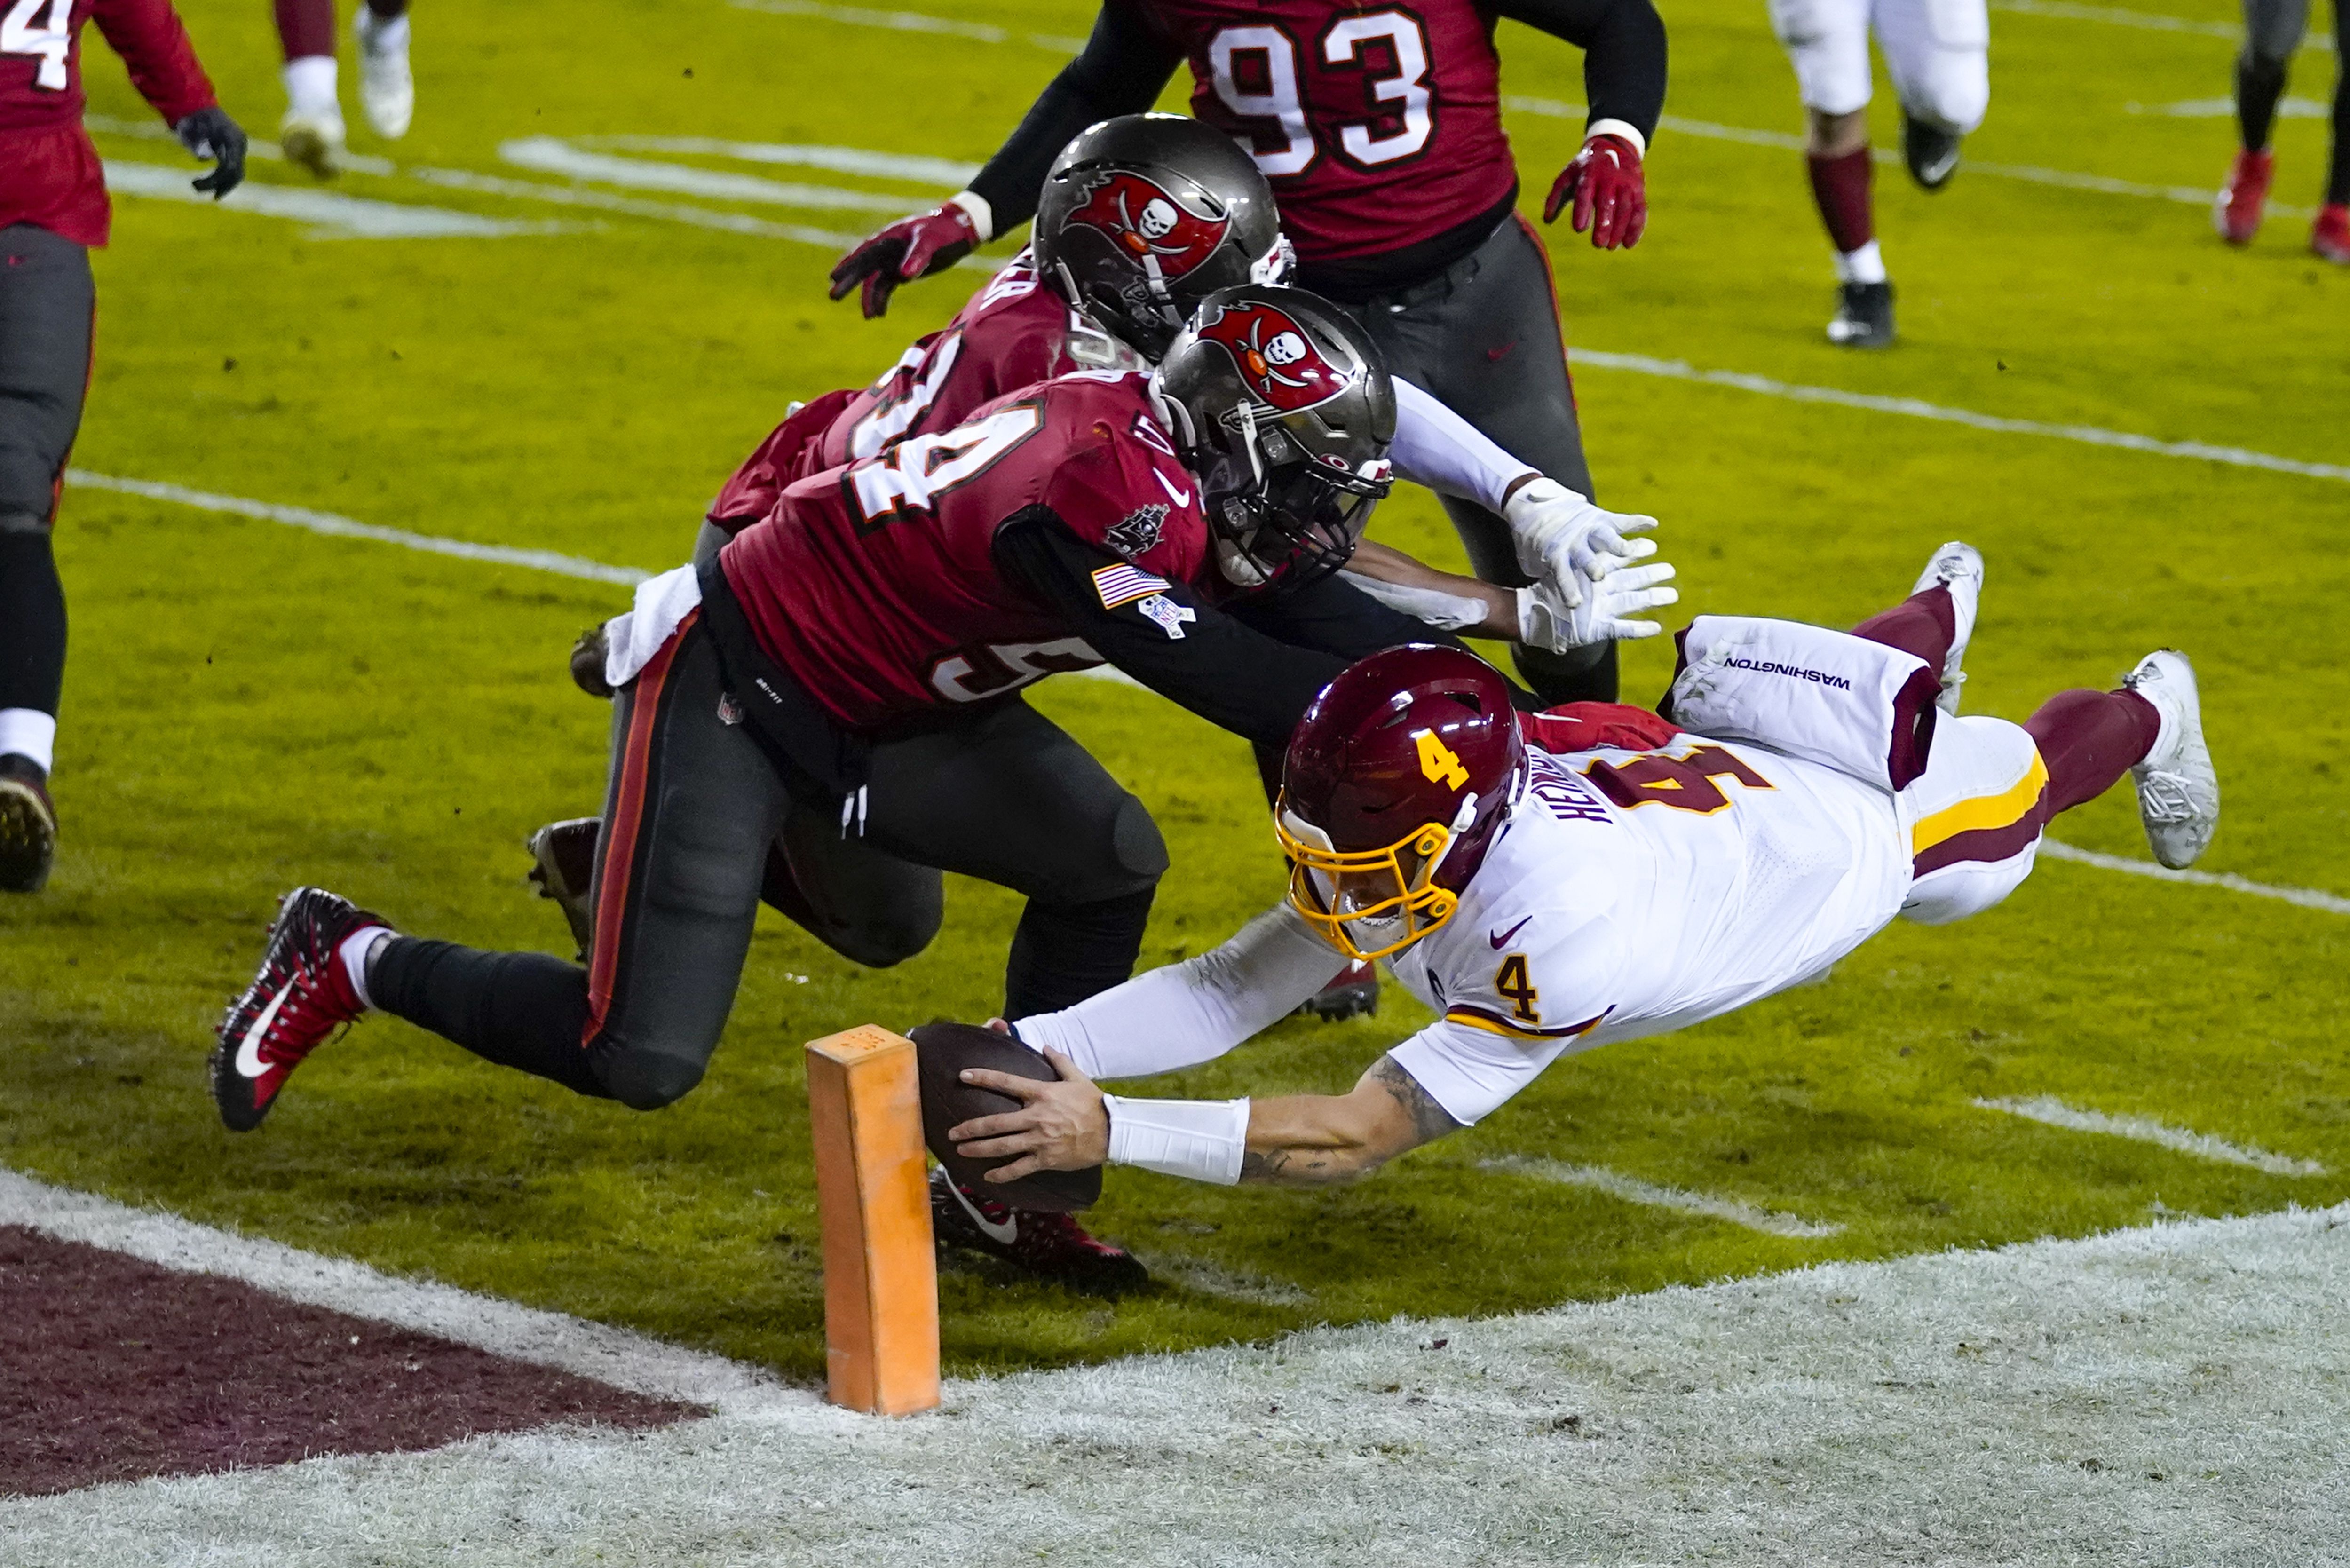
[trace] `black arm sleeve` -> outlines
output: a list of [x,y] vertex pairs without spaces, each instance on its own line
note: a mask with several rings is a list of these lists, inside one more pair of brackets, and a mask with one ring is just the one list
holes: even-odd
[[1149,109],[1182,59],[1180,52],[1156,36],[1127,0],[1106,0],[1083,51],[1046,88],[1013,134],[972,182],[970,189],[990,203],[996,235],[1004,234],[1034,215],[1044,180],[1058,152],[1078,133],[1101,119]]
[[1079,540],[1051,511],[1038,506],[1012,518],[997,534],[993,549],[1000,569],[1054,607],[1106,660],[1146,686],[1227,731],[1275,747],[1284,746],[1310,701],[1347,662],[1335,654],[1294,647],[1252,628],[1174,584],[1161,593],[1191,616],[1170,630],[1140,610],[1140,600],[1105,609],[1091,574],[1098,568],[1119,564],[1117,556]]
[[1570,42],[1586,51],[1585,83],[1590,121],[1615,118],[1638,127],[1645,138],[1652,138],[1662,110],[1668,78],[1668,41],[1664,25],[1651,0],[1490,0],[1496,13]]

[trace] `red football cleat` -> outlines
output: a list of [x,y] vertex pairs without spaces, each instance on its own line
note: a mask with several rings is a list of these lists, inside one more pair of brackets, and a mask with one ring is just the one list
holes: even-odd
[[340,960],[339,950],[348,938],[371,928],[389,929],[385,921],[332,893],[306,886],[283,898],[255,982],[229,1007],[216,1031],[220,1044],[210,1059],[213,1091],[224,1121],[232,1131],[249,1131],[259,1125],[294,1069],[337,1029],[356,1021],[366,1010]]
[[2350,204],[2334,203],[2322,207],[2314,223],[2310,249],[2318,256],[2335,265],[2350,265]]
[[1069,1214],[1014,1209],[951,1181],[942,1168],[932,1169],[930,1190],[935,1240],[940,1245],[958,1247],[994,1257],[1036,1275],[1092,1294],[1115,1295],[1146,1285],[1149,1278],[1145,1266],[1128,1251],[1092,1236]]
[[1331,1023],[1375,1013],[1378,1005],[1379,980],[1375,963],[1350,962],[1326,985],[1300,1006],[1299,1012]]
[[2213,215],[2215,229],[2228,244],[2241,246],[2250,244],[2262,223],[2273,174],[2273,152],[2240,151],[2215,202]]

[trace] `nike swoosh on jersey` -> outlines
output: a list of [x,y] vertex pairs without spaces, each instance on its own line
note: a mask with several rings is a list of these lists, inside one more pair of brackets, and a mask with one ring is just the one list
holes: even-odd
[[1016,1215],[1001,1223],[989,1220],[961,1189],[960,1185],[950,1179],[946,1184],[959,1204],[972,1221],[985,1235],[1001,1245],[1009,1246],[1014,1243],[1019,1233]]
[[1493,950],[1500,950],[1531,920],[1531,917],[1525,917],[1506,931],[1499,934],[1489,933],[1489,940]]
[[268,1072],[270,1064],[264,1061],[259,1054],[261,1044],[274,1018],[291,992],[291,983],[281,989],[245,1033],[240,1044],[234,1064],[239,1074],[249,1079],[256,1079]]
[[1187,489],[1179,489],[1159,471],[1154,468],[1152,472],[1164,490],[1178,506],[1189,506],[1192,501],[1191,493]]

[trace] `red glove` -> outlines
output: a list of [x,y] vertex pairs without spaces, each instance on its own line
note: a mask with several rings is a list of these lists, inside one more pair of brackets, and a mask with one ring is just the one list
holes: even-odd
[[884,316],[890,294],[899,285],[951,267],[983,242],[972,215],[960,203],[950,202],[936,209],[893,222],[847,253],[832,270],[829,297],[837,302],[862,281],[862,311],[868,320]]
[[1595,249],[1629,248],[1638,241],[1645,228],[1646,199],[1641,154],[1628,140],[1610,133],[1592,137],[1554,183],[1544,210],[1544,223],[1554,223],[1571,200],[1573,203],[1572,227],[1577,234],[1589,230]]
[[1669,745],[1681,732],[1677,726],[1649,711],[1622,704],[1586,701],[1567,703],[1539,713],[1520,713],[1522,731],[1528,742],[1547,753],[1557,754],[1608,748],[1644,752]]

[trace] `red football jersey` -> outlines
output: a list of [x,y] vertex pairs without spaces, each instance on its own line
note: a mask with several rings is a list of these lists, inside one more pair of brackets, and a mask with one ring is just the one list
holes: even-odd
[[834,393],[810,402],[769,435],[724,485],[707,514],[715,523],[743,524],[765,515],[785,486],[812,474],[875,454],[909,435],[931,434],[959,427],[985,403],[1039,382],[1080,370],[1140,368],[1140,359],[1040,279],[1025,250],[974,296],[942,331],[921,337],[871,387],[859,393]]
[[1500,116],[1500,67],[1492,36],[1496,17],[1469,0],[1424,0],[1371,9],[1358,0],[1135,0],[1139,10],[1172,47],[1187,54],[1194,78],[1193,113],[1249,146],[1276,194],[1285,232],[1307,264],[1392,252],[1457,228],[1506,202],[1514,187],[1515,167]]
[[94,18],[111,47],[122,57],[136,88],[170,124],[218,101],[170,0],[13,0],[0,23],[0,224],[33,223],[84,245],[104,244],[110,218],[99,160],[82,125],[81,45],[84,25]]
[[1046,507],[1079,536],[1119,557],[1093,575],[1105,608],[1144,600],[1175,582],[1211,596],[1221,592],[1199,487],[1158,421],[1143,373],[1088,370],[1026,389],[986,406],[952,431],[909,436],[875,456],[791,484],[770,514],[740,534],[722,552],[721,566],[763,649],[844,725],[865,728],[929,708],[995,697],[1052,674],[1103,662],[1055,609],[997,572],[992,551],[1000,526],[1029,507]]

